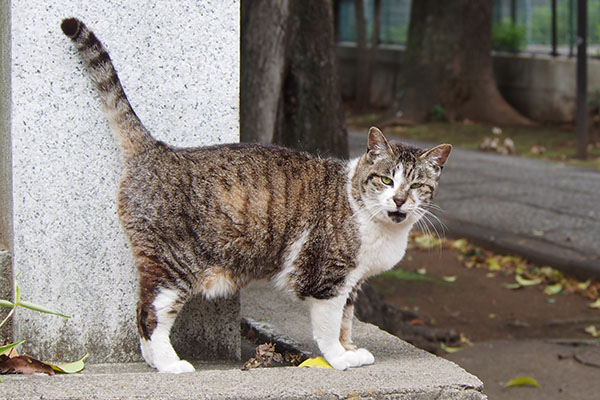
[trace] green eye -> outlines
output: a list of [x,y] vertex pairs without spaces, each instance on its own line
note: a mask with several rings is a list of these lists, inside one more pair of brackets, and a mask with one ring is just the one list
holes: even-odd
[[393,180],[390,178],[385,176],[381,176],[381,182],[386,185],[393,185]]
[[417,189],[422,187],[424,185],[421,183],[414,183],[409,187],[412,189]]

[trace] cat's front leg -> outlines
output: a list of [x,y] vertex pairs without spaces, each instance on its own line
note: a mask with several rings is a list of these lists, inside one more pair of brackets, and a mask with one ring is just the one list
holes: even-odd
[[345,348],[340,341],[343,316],[347,299],[346,296],[339,296],[331,299],[323,300],[312,299],[310,305],[310,311],[313,336],[323,356],[333,368],[340,370],[344,370],[350,367],[357,367],[363,365],[371,364],[375,361],[373,355],[365,349],[349,350]]

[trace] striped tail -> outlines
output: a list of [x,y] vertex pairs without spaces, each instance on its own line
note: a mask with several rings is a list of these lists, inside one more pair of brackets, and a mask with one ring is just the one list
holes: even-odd
[[149,149],[154,141],[133,110],[127,98],[107,50],[92,32],[79,20],[74,17],[62,20],[61,29],[73,42],[80,55],[87,65],[90,76],[99,93],[111,126],[120,143],[126,160]]

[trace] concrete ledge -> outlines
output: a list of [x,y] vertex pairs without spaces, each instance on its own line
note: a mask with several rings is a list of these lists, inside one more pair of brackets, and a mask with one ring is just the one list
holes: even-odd
[[[56,399],[140,399],[144,398],[195,399],[326,399],[353,398],[384,399],[392,398],[413,399],[485,399],[479,388],[443,379],[435,385],[430,384],[439,377],[435,368],[421,371],[420,379],[414,379],[414,374],[399,367],[395,362],[388,360],[375,366],[343,371],[287,367],[241,371],[238,364],[225,364],[195,365],[201,369],[191,374],[171,375],[155,373],[141,363],[108,365],[100,364],[86,368],[86,372],[78,375],[45,377],[7,376],[2,384],[1,399],[21,399],[42,398],[47,400]],[[424,364],[419,366],[428,368],[433,366]]]
[[[197,371],[191,374],[173,375],[158,374],[142,363],[89,365],[82,374],[66,376],[5,376],[0,399],[28,398],[61,399],[138,399],[142,398],[197,399],[327,399],[350,398],[383,399],[458,399],[479,400],[488,398],[482,393],[483,385],[481,381],[455,364],[418,349],[372,325],[355,321],[354,335],[356,344],[369,348],[377,358],[374,365],[342,371],[287,367],[241,371],[242,362],[228,362],[195,363]],[[307,311],[303,304],[292,300],[290,296],[272,289],[269,284],[262,282],[250,286],[241,293],[242,317],[262,322],[275,329],[274,336],[293,338],[293,343],[306,353],[318,353],[311,337]]]

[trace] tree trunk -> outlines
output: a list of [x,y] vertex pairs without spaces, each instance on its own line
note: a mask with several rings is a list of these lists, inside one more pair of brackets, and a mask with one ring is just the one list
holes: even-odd
[[493,73],[491,47],[492,0],[457,0],[441,4],[434,0],[413,0],[405,58],[403,80],[403,96],[398,105],[404,118],[419,122],[426,120],[429,112],[434,105],[440,105],[444,108],[447,119],[452,120],[467,118],[474,120],[509,125],[531,124],[531,121],[521,115],[504,100],[498,91]]
[[243,0],[241,4],[241,55],[240,110],[241,142],[252,142],[271,143],[273,139],[281,90],[285,60],[285,52],[287,23],[289,14],[289,0],[273,1],[261,1]]
[[364,9],[364,0],[354,0],[357,37],[357,64],[354,112],[362,112],[367,108],[370,102],[370,97],[372,80],[376,63],[379,40],[381,6],[382,0],[374,0],[374,18],[373,29],[370,48],[367,47],[367,36],[366,21]]
[[275,137],[277,143],[315,153],[348,157],[347,133],[337,74],[333,25],[333,8],[330,1],[316,0],[290,0],[290,19],[288,23],[288,39],[286,49],[286,63]]
[[276,1],[242,0],[242,30],[241,135],[242,141],[272,142],[314,153],[334,155],[341,157],[348,157],[347,135],[336,66],[333,25],[333,8],[330,1],[316,0],[296,0]]

